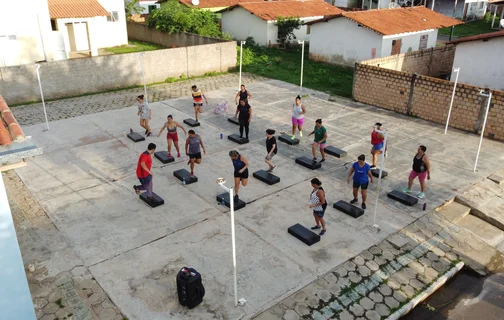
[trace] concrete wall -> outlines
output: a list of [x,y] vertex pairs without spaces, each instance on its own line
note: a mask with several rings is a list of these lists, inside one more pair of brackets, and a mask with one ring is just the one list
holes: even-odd
[[149,28],[147,25],[133,22],[127,22],[127,30],[129,39],[147,42],[157,44],[169,48],[173,48],[191,46],[227,42],[224,40],[187,33],[175,33],[171,34],[154,29]]
[[[453,63],[454,67],[460,67],[459,82],[465,83],[484,88],[489,88],[504,91],[504,66],[503,62],[504,42],[504,36],[498,38],[494,38],[484,42],[480,40],[456,44],[455,57]],[[479,57],[477,63],[475,63],[475,57]],[[455,79],[455,75],[452,75],[452,79]]]
[[[236,8],[230,11],[223,12],[221,20],[222,24],[222,31],[231,35],[235,40],[244,40],[248,37],[253,37],[256,43],[264,46],[268,45],[268,32],[273,32],[268,30],[269,27],[267,22],[251,14],[247,11],[241,8]],[[277,43],[276,40],[272,43]]]
[[[53,99],[142,84],[141,67],[138,53],[131,53],[52,62],[41,64],[40,73],[45,99]],[[161,82],[170,77],[178,77],[182,74],[189,76],[202,75],[207,72],[215,72],[226,71],[236,65],[236,42],[223,42],[221,43],[151,51],[145,52],[144,61],[146,83]],[[21,66],[0,68],[0,93],[10,105],[32,101],[40,101],[40,96],[35,69],[33,65],[23,65]]]
[[[454,83],[449,81],[376,67],[362,64],[356,64],[354,77],[353,96],[355,100],[380,107],[400,113],[410,115],[444,125],[446,121]],[[458,84],[456,92],[449,126],[459,129],[476,133],[480,132],[483,122],[487,99],[479,94],[480,87],[463,84]],[[504,92],[494,90],[485,133],[486,137],[504,141]]]
[[117,11],[119,16],[119,19],[115,21],[107,21],[107,17],[95,17],[95,24],[94,22],[95,32],[94,36],[97,37],[96,43],[98,48],[118,46],[128,43],[128,36],[126,28],[126,20],[124,0],[98,0],[99,2],[108,12]]
[[402,71],[410,73],[416,73],[429,76],[436,77],[446,74],[450,74],[453,67],[456,46],[443,46],[433,48],[394,55],[385,57],[362,61],[361,63],[367,65],[374,66],[397,71]]
[[312,60],[344,65],[352,65],[356,62],[373,58],[373,48],[376,53],[375,57],[379,57],[381,53],[382,37],[378,34],[368,29],[360,27],[355,23],[345,18],[337,18],[326,22],[318,23],[311,25],[310,39],[309,58]]
[[392,49],[392,40],[402,39],[401,53],[405,53],[413,51],[416,51],[420,49],[420,42],[421,36],[427,35],[427,48],[431,48],[436,46],[438,30],[434,29],[435,30],[426,31],[415,33],[402,35],[386,36],[383,37],[383,41],[382,48],[381,57],[390,56]]

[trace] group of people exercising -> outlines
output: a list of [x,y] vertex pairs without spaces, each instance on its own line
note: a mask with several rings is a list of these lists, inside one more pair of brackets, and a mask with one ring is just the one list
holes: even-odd
[[[353,199],[349,202],[354,205],[358,202],[358,191],[361,190],[362,201],[361,205],[362,209],[366,209],[367,190],[369,183],[373,183],[372,169],[376,168],[379,155],[383,153],[387,156],[388,146],[381,123],[376,123],[371,134],[371,144],[372,166],[366,163],[364,154],[359,155],[357,161],[352,164],[347,177],[347,182],[353,181]],[[201,163],[202,155],[207,153],[201,136],[193,130],[186,131],[182,125],[174,120],[172,115],[168,115],[167,120],[158,133],[157,138],[167,129],[168,156],[171,157],[172,146],[176,147],[177,157],[181,157],[178,142],[177,128],[181,129],[187,137],[185,145],[185,154],[189,157],[190,177],[194,177],[194,166]],[[153,198],[152,187],[152,154],[156,151],[155,143],[150,143],[146,151],[140,155],[136,172],[141,184],[133,187],[138,195],[145,190],[148,200]],[[430,162],[425,153],[427,148],[423,145],[418,147],[417,152],[413,160],[412,170],[408,179],[408,187],[402,190],[410,194],[414,179],[418,177],[422,191],[418,194],[419,198],[425,198],[425,179],[430,179]],[[313,209],[313,213],[316,224],[311,230],[321,229],[320,235],[327,233],[324,218],[327,203],[320,179],[314,178],[310,182],[313,189],[310,195],[310,201],[309,208]],[[240,90],[236,95],[237,108],[234,116],[235,120],[238,118],[240,138],[249,139],[249,124],[252,118],[252,109],[248,102],[252,96],[250,92],[246,90],[245,85],[241,85]],[[238,194],[240,186],[246,186],[248,182],[249,170],[249,163],[245,156],[232,149],[229,153],[234,169],[234,179],[235,203],[239,200]],[[317,148],[321,155],[321,163],[325,161],[325,151],[327,136],[327,130],[322,124],[322,119],[317,119],[313,130],[308,136],[314,135],[312,146],[313,161],[317,161]],[[296,139],[296,129],[301,139],[303,135],[304,117],[307,111],[306,106],[301,102],[301,98],[298,94],[292,107],[292,132],[291,139]],[[275,136],[276,131],[272,129],[266,129],[266,153],[265,161],[269,167],[268,172],[272,172],[277,166],[271,161],[278,151],[278,147]],[[151,136],[149,121],[152,117],[152,111],[144,100],[144,96],[140,94],[137,98],[141,126],[146,129],[145,134]],[[203,91],[194,85],[192,89],[193,106],[196,120],[203,107],[203,99],[208,103]]]

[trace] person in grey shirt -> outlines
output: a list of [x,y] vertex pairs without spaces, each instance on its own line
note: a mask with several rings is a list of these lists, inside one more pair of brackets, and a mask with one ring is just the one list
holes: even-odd
[[148,106],[147,102],[144,101],[144,95],[139,95],[138,97],[137,95],[138,107],[138,111],[137,115],[141,116],[140,117],[140,126],[146,129],[145,134],[148,136],[152,135],[149,124],[149,120],[151,120],[152,114],[151,108]]
[[185,148],[186,154],[189,158],[188,165],[190,165],[191,170],[190,175],[192,178],[194,175],[194,163],[200,164],[202,156],[200,146],[203,150],[204,154],[206,154],[206,152],[201,136],[196,134],[194,130],[189,130],[188,133],[189,136],[186,140]]

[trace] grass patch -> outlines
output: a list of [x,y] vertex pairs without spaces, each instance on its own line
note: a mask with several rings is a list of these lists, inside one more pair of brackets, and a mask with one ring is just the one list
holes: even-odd
[[64,308],[64,306],[62,302],[62,299],[61,298],[56,301],[55,302],[60,308]]
[[149,51],[163,49],[165,49],[165,47],[158,45],[150,43],[130,40],[127,45],[124,45],[115,47],[105,48],[105,51],[116,54],[120,54],[129,53]]
[[[269,48],[258,46],[253,44],[253,40],[249,38],[243,52],[242,71],[276,79],[298,85],[300,84],[301,66],[301,47],[293,47],[286,50],[278,48]],[[348,97],[352,97],[353,75],[353,68],[345,67],[307,60],[309,49],[305,46],[305,51],[303,77],[303,87],[322,91],[334,95]],[[240,49],[238,46],[238,65],[239,67]]]
[[[454,27],[454,37],[465,37],[477,35],[491,32],[495,32],[496,30],[491,29],[491,19],[488,23],[486,18],[479,20],[468,22],[462,25],[458,25]],[[451,27],[439,29],[438,33],[442,35],[450,35]]]

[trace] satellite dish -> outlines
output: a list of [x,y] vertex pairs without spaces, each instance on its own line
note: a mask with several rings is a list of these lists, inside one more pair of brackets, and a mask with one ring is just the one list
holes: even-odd
[[401,6],[399,5],[395,2],[390,2],[388,6],[388,8],[392,9],[393,8],[398,8]]
[[504,19],[500,20],[500,25],[503,29],[504,27]]
[[199,0],[192,0],[192,4],[195,6],[198,6],[199,4]]

